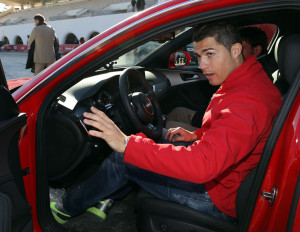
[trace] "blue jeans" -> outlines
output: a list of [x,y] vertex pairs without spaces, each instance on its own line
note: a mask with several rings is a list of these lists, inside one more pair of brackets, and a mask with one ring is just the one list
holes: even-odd
[[[124,162],[122,153],[112,152],[103,162],[96,171],[87,179],[67,192],[63,200],[63,204],[65,209],[72,217],[82,213],[100,200],[108,198],[117,198],[126,195],[126,194],[130,188],[127,188],[129,182],[133,182],[135,183],[148,192],[161,199],[168,200],[193,208],[219,218],[233,221],[233,218],[221,212],[214,204],[210,198],[205,188],[204,184],[197,184],[172,178],[138,168],[130,164]],[[184,143],[180,142],[173,145],[190,145],[190,143]],[[161,138],[158,143],[169,142]]]

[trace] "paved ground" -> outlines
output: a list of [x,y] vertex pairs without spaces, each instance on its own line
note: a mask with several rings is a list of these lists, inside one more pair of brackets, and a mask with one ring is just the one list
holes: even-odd
[[[8,80],[20,78],[31,77],[35,75],[29,70],[31,69],[25,69],[27,58],[28,53],[27,52],[23,52],[11,51],[10,52],[4,51],[0,51],[0,58],[6,75],[6,79]],[[124,60],[126,59],[126,62],[130,62],[127,60],[131,58],[126,56],[126,57],[127,58],[123,57]],[[118,61],[125,64],[125,61],[120,60]],[[132,64],[134,63],[133,59],[132,61],[131,60]]]
[[33,73],[29,70],[31,69],[25,69],[25,67],[27,59],[27,52],[16,52],[10,51],[12,52],[6,52],[0,51],[0,57],[6,76],[7,80],[20,78],[29,77],[33,76]]

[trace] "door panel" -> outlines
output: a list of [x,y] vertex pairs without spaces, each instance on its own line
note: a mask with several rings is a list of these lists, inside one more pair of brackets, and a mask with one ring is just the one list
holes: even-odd
[[180,85],[174,86],[171,89],[168,94],[160,103],[164,113],[168,113],[174,108],[179,106],[188,108],[197,111],[207,107],[213,94],[217,91],[218,87],[211,86],[207,80],[199,80],[201,81],[190,82],[184,83]]
[[[0,88],[0,162],[0,192],[3,203],[0,211],[8,214],[2,218],[3,222],[2,226],[11,227],[11,231],[21,231],[25,232],[33,231],[31,211],[31,208],[27,201],[23,179],[23,173],[21,169],[18,144],[19,132],[22,127],[26,125],[27,118],[26,114],[20,114],[16,104],[8,90],[2,85]],[[11,218],[9,218],[9,211],[11,211]],[[8,197],[9,201],[6,200]]]

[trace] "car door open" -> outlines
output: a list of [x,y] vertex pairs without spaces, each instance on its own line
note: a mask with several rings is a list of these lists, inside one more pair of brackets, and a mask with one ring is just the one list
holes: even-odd
[[7,88],[6,81],[2,67],[1,60],[0,65],[2,71],[0,74],[1,78],[0,79],[1,84],[0,89],[0,166],[0,231],[8,232],[11,231],[21,231],[26,232],[33,231],[32,218],[30,211],[31,211],[31,207],[28,203],[26,197],[25,189],[23,181],[23,172],[21,168],[18,145],[19,132],[22,127],[26,125],[28,115],[20,113],[17,105]]

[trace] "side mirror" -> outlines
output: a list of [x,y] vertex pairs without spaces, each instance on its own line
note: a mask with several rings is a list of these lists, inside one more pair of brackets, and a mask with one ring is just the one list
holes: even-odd
[[187,66],[190,65],[191,61],[191,56],[188,52],[182,51],[177,51],[173,53],[172,53],[169,60],[169,67],[172,68],[182,68]]

